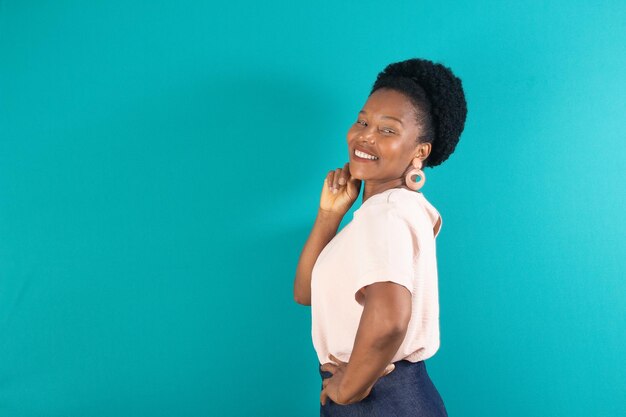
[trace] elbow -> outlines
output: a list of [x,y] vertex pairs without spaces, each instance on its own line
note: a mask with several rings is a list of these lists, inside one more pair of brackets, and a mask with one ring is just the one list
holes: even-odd
[[293,294],[294,300],[297,304],[306,305],[311,305],[311,286],[310,281],[297,274],[294,283],[293,290]]
[[390,317],[388,322],[389,326],[387,327],[388,331],[388,335],[391,337],[404,337],[408,329],[411,318],[411,310],[410,306],[409,308],[401,311],[397,311],[394,315]]
[[385,320],[380,321],[371,327],[378,329],[377,330],[378,337],[377,338],[382,345],[385,345],[391,341],[398,339],[402,340],[406,335],[408,328],[408,321],[403,319],[399,319],[392,316]]
[[394,323],[390,323],[385,326],[380,326],[379,329],[380,329],[379,334],[381,339],[386,341],[390,339],[404,338],[408,329],[408,325],[403,322],[399,322],[395,321]]
[[411,318],[411,310],[409,309],[408,311],[404,311],[404,314],[400,314],[398,318],[394,321],[394,325],[391,327],[390,331],[392,335],[405,335],[408,329]]
[[310,297],[304,297],[297,295],[299,294],[294,294],[294,301],[298,304],[302,305],[309,306],[311,305],[311,301]]
[[389,346],[393,345],[399,347],[404,339],[407,332],[407,328],[403,328],[399,326],[393,326],[395,327],[380,328],[376,329],[376,333],[372,337],[371,341],[371,345],[376,351],[385,352],[389,350]]
[[408,329],[411,317],[409,308],[408,313],[406,310],[388,309],[378,309],[374,306],[370,304],[366,304],[364,310],[363,315],[366,315],[368,322],[368,327],[375,330],[374,334],[378,335],[381,340],[387,340],[405,336]]
[[408,330],[408,324],[403,322],[394,327],[392,327],[389,333],[389,337],[397,337],[404,338]]

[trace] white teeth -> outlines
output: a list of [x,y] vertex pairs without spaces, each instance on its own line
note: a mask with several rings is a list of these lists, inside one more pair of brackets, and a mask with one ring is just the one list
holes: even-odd
[[370,159],[374,160],[379,158],[360,151],[357,149],[355,149],[355,154],[360,157],[363,158]]

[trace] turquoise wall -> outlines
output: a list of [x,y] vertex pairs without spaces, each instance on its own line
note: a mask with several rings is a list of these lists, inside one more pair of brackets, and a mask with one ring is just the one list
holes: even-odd
[[442,165],[428,171],[424,191],[445,219],[438,241],[441,348],[426,364],[451,416],[626,416],[624,358],[626,351],[626,234],[624,176],[626,93],[626,9],[621,2],[544,1],[516,2],[320,1],[141,2],[127,1],[0,1],[0,416],[319,416],[320,378],[310,336],[310,309],[293,301],[293,282],[298,256],[312,226],[325,173],[347,162],[345,137],[377,74],[388,63],[418,56],[447,64],[463,80],[470,112],[456,152]]

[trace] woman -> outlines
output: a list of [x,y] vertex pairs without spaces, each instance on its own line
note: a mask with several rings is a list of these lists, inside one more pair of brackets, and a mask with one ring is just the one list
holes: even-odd
[[[425,360],[433,356],[439,347],[438,283],[435,240],[442,224],[441,215],[419,190],[424,185],[425,176],[421,168],[439,165],[454,151],[464,127],[467,110],[461,81],[445,66],[422,59],[411,59],[388,65],[377,77],[367,100],[347,134],[349,161],[341,168],[329,171],[324,181],[317,218],[299,260],[294,287],[294,296],[297,303],[312,306],[312,339],[318,358],[322,383],[320,416],[448,416],[442,398],[427,374]],[[359,195],[362,180],[365,184],[361,206],[356,210],[350,223],[337,233],[341,220]]]

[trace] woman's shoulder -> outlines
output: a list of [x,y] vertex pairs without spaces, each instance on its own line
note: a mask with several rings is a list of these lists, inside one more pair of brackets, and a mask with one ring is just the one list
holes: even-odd
[[389,210],[393,210],[397,215],[402,217],[407,222],[417,227],[419,226],[426,227],[433,230],[435,238],[441,229],[442,221],[441,214],[422,192],[418,192],[402,188],[393,188],[387,195],[384,202]]
[[382,192],[369,197],[354,213],[354,218],[359,224],[371,225],[374,223],[386,223],[390,221],[402,220],[407,223],[413,223],[416,219],[416,215],[419,216],[422,209],[419,201],[419,197],[407,195],[403,190],[394,188]]

